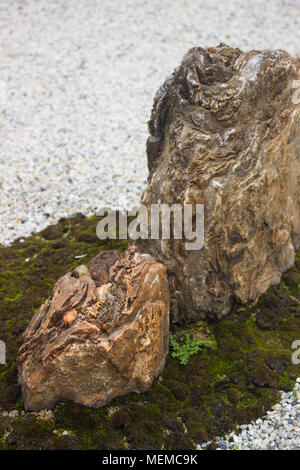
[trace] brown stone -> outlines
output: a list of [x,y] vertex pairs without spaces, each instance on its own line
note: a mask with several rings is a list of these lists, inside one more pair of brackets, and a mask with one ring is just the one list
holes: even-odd
[[180,66],[159,90],[155,98],[149,127],[150,135],[147,145],[149,176],[148,186],[141,202],[148,207],[159,202],[167,204],[204,204],[204,247],[198,251],[186,250],[184,240],[137,240],[138,246],[166,265],[170,283],[172,321],[182,322],[200,319],[205,317],[220,318],[230,311],[233,302],[246,303],[253,300],[271,285],[279,283],[282,273],[294,264],[295,249],[300,249],[300,105],[294,99],[300,65],[300,59],[295,59],[283,51],[253,51],[245,53],[238,49],[233,49],[223,44],[215,48],[203,49],[197,46],[187,53]]
[[24,335],[24,342],[19,352],[19,381],[21,385],[26,409],[36,411],[53,406],[58,400],[72,400],[87,406],[100,407],[115,397],[131,392],[141,392],[147,390],[162,370],[168,350],[169,324],[169,302],[168,283],[164,266],[154,260],[148,255],[142,255],[137,248],[132,247],[125,253],[112,252],[102,252],[90,262],[88,266],[80,266],[60,279],[56,284],[51,295],[36,313]]

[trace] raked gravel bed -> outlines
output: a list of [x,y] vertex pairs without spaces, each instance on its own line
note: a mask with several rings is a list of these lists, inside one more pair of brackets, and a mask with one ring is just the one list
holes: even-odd
[[[2,0],[0,6],[0,205],[0,243],[7,244],[13,239],[27,235],[57,221],[61,216],[68,216],[80,211],[88,215],[95,213],[102,207],[117,207],[121,196],[121,208],[132,208],[137,205],[147,179],[145,148],[148,120],[155,92],[165,79],[180,62],[183,55],[192,46],[215,46],[221,41],[242,49],[282,48],[293,54],[300,54],[300,1],[273,0],[269,2],[232,0],[225,1],[207,0],[196,2],[192,0],[75,0],[58,0],[24,1]],[[6,99],[3,98],[3,86],[6,90]]]
[[[137,205],[147,179],[145,144],[147,133],[147,124],[155,91],[180,61],[184,53],[192,46],[213,46],[222,41],[245,50],[251,49],[280,48],[298,56],[300,51],[300,2],[279,0],[242,2],[237,0],[220,1],[168,0],[161,1],[105,0],[24,1],[2,0],[0,7],[0,46],[1,56],[0,79],[0,244],[6,245],[16,238],[26,236],[57,221],[60,217],[82,212],[90,216],[104,207],[131,209]],[[272,448],[291,449],[300,447],[300,379],[293,394],[283,394],[281,403],[261,421],[240,427],[239,432],[218,440],[217,444],[221,449],[244,448]]]

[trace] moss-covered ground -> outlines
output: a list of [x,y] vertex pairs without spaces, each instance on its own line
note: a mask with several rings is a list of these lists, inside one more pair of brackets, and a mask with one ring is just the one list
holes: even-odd
[[[278,390],[290,390],[300,372],[299,367],[292,364],[292,342],[300,338],[300,253],[298,253],[294,268],[285,274],[280,286],[273,287],[254,304],[247,307],[235,306],[232,314],[226,319],[216,323],[201,322],[172,330],[174,338],[180,343],[187,333],[198,339],[210,339],[213,343],[197,354],[190,357],[187,365],[181,365],[178,360],[169,355],[165,369],[149,391],[143,394],[133,394],[113,400],[110,404],[98,410],[89,409],[72,403],[59,403],[54,410],[54,419],[49,421],[28,413],[17,418],[2,417],[2,411],[23,410],[22,397],[17,382],[16,355],[22,341],[22,335],[34,312],[49,295],[57,279],[80,264],[86,263],[102,249],[126,249],[127,241],[121,240],[100,241],[96,236],[97,217],[87,218],[79,215],[71,219],[62,219],[58,224],[24,240],[17,240],[9,247],[0,247],[0,339],[7,345],[7,364],[0,366],[0,449],[193,449],[196,443],[207,441],[232,429],[238,424],[245,423],[262,416],[279,398]],[[64,430],[69,431],[69,435],[61,435]]]

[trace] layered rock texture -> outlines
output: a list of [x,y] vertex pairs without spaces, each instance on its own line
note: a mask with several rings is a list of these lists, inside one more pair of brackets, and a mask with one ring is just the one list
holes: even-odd
[[172,297],[171,312],[174,323],[206,318],[220,318],[229,312],[234,301],[245,303],[253,300],[271,285],[279,282],[283,272],[293,265],[295,250],[300,248],[300,105],[292,99],[300,65],[300,60],[293,58],[283,51],[253,51],[245,53],[238,49],[232,49],[223,43],[213,49],[192,48],[185,56],[180,66],[159,90],[155,98],[149,127],[150,135],[147,144],[149,175],[148,187],[141,202],[148,207],[159,202],[171,205],[176,204],[204,204],[204,247],[198,251],[186,250],[185,240],[139,240],[136,244],[167,266]]
[[87,406],[100,407],[115,397],[134,391],[139,392],[147,390],[164,366],[168,349],[169,327],[169,293],[165,267],[148,256],[140,254],[137,248],[133,247],[123,254],[116,251],[103,251],[86,266],[82,265],[64,276],[56,284],[52,294],[36,313],[24,335],[24,342],[19,352],[19,381],[21,385],[26,409],[35,411],[53,406],[58,400],[68,399]]

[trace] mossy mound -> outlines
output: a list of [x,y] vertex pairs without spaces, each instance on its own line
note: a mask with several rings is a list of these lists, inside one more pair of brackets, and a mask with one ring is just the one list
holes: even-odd
[[[29,413],[19,418],[0,417],[0,449],[193,449],[196,444],[226,433],[237,424],[245,423],[263,415],[279,397],[278,390],[291,390],[300,368],[291,363],[292,342],[300,338],[300,251],[293,269],[285,274],[280,286],[272,288],[254,304],[247,307],[235,306],[231,316],[217,323],[200,322],[175,329],[172,333],[179,343],[188,334],[195,338],[212,340],[212,344],[197,354],[190,357],[187,365],[181,365],[178,360],[169,355],[165,369],[148,393],[134,394],[113,400],[110,404],[98,410],[89,409],[72,403],[59,403],[54,410],[54,420],[47,421]],[[8,248],[0,247],[0,340],[5,341],[7,348],[7,365],[0,365],[0,410],[23,409],[22,397],[17,382],[16,355],[22,341],[22,335],[34,312],[49,295],[58,278],[82,263],[86,263],[102,249],[126,249],[128,243],[123,240],[100,241],[96,236],[96,225],[99,219],[95,217],[89,218],[79,215],[71,219],[62,219],[58,224],[24,240],[17,240]],[[69,435],[61,435],[64,430],[68,431]]]

